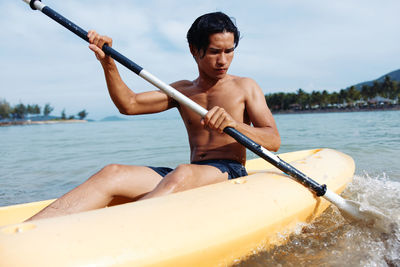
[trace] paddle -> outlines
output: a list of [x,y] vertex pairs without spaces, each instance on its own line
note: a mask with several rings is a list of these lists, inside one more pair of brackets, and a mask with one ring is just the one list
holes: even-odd
[[[356,202],[344,199],[337,194],[327,189],[326,185],[321,185],[275,155],[235,129],[228,127],[223,130],[238,142],[285,173],[290,175],[303,185],[311,190],[318,196],[323,197],[332,203],[336,205],[345,217],[353,220],[360,221],[369,225],[374,225],[384,232],[389,231],[388,226],[388,218],[380,212],[374,210],[362,208],[360,204]],[[203,118],[208,111],[167,84],[163,82],[144,69],[109,46],[104,45],[102,49],[105,53],[147,81],[155,86],[180,103],[187,106],[197,113]],[[39,10],[86,41],[88,41],[88,33],[38,0],[22,0],[30,5],[32,9]]]

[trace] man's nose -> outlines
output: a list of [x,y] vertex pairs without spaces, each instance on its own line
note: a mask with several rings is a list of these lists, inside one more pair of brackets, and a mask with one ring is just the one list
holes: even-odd
[[227,62],[227,58],[225,54],[226,53],[222,53],[218,56],[217,60],[217,64],[220,65],[225,65]]

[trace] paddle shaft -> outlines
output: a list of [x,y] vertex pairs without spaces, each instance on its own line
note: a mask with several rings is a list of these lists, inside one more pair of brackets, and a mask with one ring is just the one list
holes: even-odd
[[[235,129],[231,127],[225,127],[224,132],[234,138],[239,143],[287,174],[293,177],[299,182],[313,191],[318,196],[322,196],[327,192],[326,185],[321,185],[283,160]],[[169,85],[163,82],[126,57],[124,56],[114,49],[105,44],[101,49],[109,56],[155,86],[180,103],[187,106],[197,113],[202,117],[204,117],[208,111],[178,91]],[[49,7],[37,0],[22,0],[32,7],[32,9],[37,9],[46,15],[83,39],[88,42],[87,32]]]

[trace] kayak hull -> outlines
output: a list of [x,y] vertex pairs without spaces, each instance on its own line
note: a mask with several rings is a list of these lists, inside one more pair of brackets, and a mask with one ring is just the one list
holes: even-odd
[[[30,213],[30,208],[26,204],[0,208],[0,225],[4,225],[3,220],[8,217],[7,225],[0,228],[0,259],[5,266],[184,266],[208,266],[229,265],[252,253],[284,243],[287,236],[301,223],[309,223],[329,206],[329,202],[316,196],[309,190],[261,159],[247,161],[246,167],[250,176],[206,186],[157,198],[66,216],[39,220],[27,223],[19,223],[51,202],[29,203],[37,209]],[[279,156],[319,183],[327,184],[328,188],[337,193],[341,193],[354,175],[354,161],[348,156],[332,149],[316,149],[283,154]]]

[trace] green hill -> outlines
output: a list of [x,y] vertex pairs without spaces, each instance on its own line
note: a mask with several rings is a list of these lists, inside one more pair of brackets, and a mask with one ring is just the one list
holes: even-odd
[[389,76],[392,81],[395,81],[400,82],[400,69],[393,71],[382,76],[374,80],[362,82],[355,85],[354,85],[356,89],[361,90],[362,86],[365,85],[372,86],[375,80],[376,81],[379,83],[381,83],[383,82],[385,77],[388,76]]

